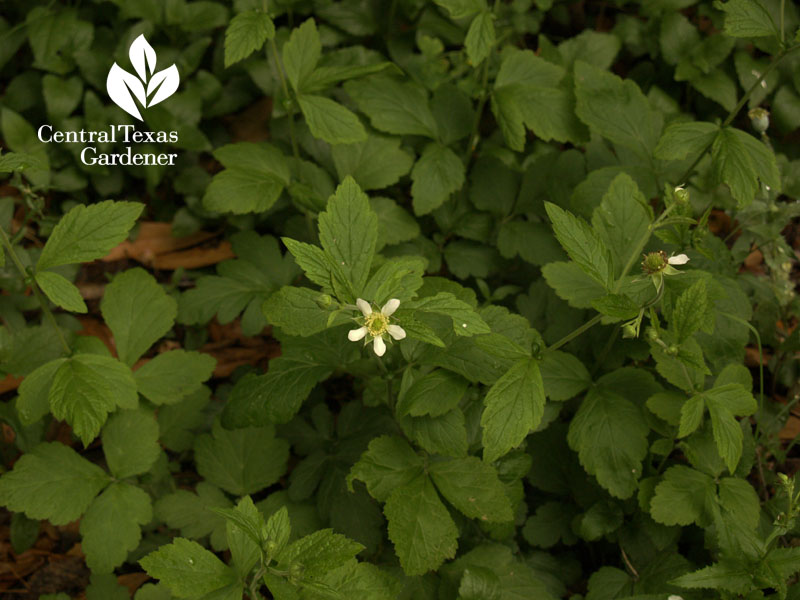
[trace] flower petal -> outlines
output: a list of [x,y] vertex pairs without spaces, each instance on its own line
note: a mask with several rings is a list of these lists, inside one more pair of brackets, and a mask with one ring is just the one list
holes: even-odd
[[400,304],[400,300],[395,298],[388,300],[381,310],[381,313],[385,316],[390,316],[396,311]]
[[358,341],[362,339],[366,336],[368,332],[367,327],[363,327],[356,329],[348,331],[348,339],[353,342]]
[[689,261],[689,257],[685,254],[679,254],[679,255],[668,258],[668,263],[671,265],[681,265],[685,264]]
[[370,304],[364,300],[359,297],[356,302],[357,306],[361,311],[364,316],[367,317],[373,312],[372,308]]
[[401,340],[405,338],[406,334],[405,330],[401,327],[397,325],[391,325],[391,324],[387,326],[387,330],[389,334],[393,339],[397,340]]
[[379,336],[375,338],[374,337],[374,341],[373,345],[375,354],[380,357],[383,356],[386,351],[386,345],[382,338]]

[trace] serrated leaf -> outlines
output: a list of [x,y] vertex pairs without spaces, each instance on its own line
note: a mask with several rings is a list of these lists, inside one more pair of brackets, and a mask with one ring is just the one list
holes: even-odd
[[[319,214],[319,236],[323,248],[332,261],[344,274],[352,286],[353,292],[357,295],[361,293],[367,281],[376,246],[378,226],[377,217],[370,207],[368,199],[358,186],[354,179],[348,176],[339,186],[329,201],[325,212]],[[355,298],[349,300],[354,303]]]
[[36,282],[44,293],[54,304],[71,312],[86,313],[88,310],[78,288],[64,277],[57,273],[49,271],[38,271],[35,276]]
[[371,441],[367,450],[353,466],[347,478],[348,486],[351,490],[353,479],[358,479],[364,482],[370,495],[380,502],[385,502],[393,490],[410,482],[422,473],[423,462],[406,441],[399,437],[385,435],[376,438]]
[[396,409],[398,415],[403,416],[407,415],[416,416],[428,415],[435,416],[443,415],[456,407],[467,389],[469,383],[458,375],[446,370],[437,369],[415,381],[405,393],[402,400],[398,402]]
[[308,94],[300,94],[297,99],[310,131],[314,137],[321,139],[330,144],[350,144],[360,142],[367,139],[366,131],[356,115],[342,105],[326,97]]
[[577,395],[591,385],[592,381],[590,374],[582,362],[572,354],[556,350],[544,353],[540,366],[545,394],[551,401],[562,401],[567,400]]
[[86,556],[87,565],[96,573],[110,573],[117,567],[124,563],[129,553],[137,547],[141,538],[141,526],[149,523],[152,518],[152,508],[150,498],[146,492],[139,488],[122,482],[116,482],[109,486],[94,500],[81,520],[82,549]]
[[685,437],[692,433],[700,426],[704,412],[705,407],[704,396],[701,394],[690,398],[683,403],[680,410],[680,417],[678,437]]
[[107,417],[117,406],[124,408],[135,408],[138,404],[135,382],[129,368],[117,360],[106,356],[91,354],[77,354],[63,362],[54,374],[48,397],[52,413],[57,419],[66,420],[72,427],[75,433],[86,446],[97,436]]
[[447,559],[454,557],[457,549],[458,530],[427,475],[419,475],[410,481],[394,489],[389,496],[384,507],[384,512],[388,520],[388,534],[394,546],[404,572],[409,576],[420,575],[438,568]]
[[750,38],[772,36],[777,36],[778,31],[770,13],[761,0],[729,0],[725,2],[715,2],[715,7],[726,13],[725,20],[725,33],[730,36]]
[[110,478],[101,468],[78,455],[74,450],[60,443],[54,442],[40,444],[20,457],[13,469],[0,477],[0,503],[11,511],[24,512],[30,519],[47,519],[54,525],[65,525],[79,518],[86,510],[97,494],[110,482]]
[[214,513],[211,509],[216,507],[225,508],[232,506],[231,502],[221,490],[212,484],[203,481],[198,484],[195,493],[182,489],[163,496],[156,501],[155,510],[156,517],[171,528],[180,530],[181,535],[196,539],[210,536],[211,546],[216,550],[221,550],[227,547],[226,536],[226,522],[222,517]]
[[303,572],[304,576],[313,578],[322,576],[328,571],[338,568],[351,559],[362,550],[364,546],[340,534],[335,533],[330,529],[322,529],[299,539],[287,546],[280,554],[279,559],[282,564],[300,563],[304,567]]
[[542,379],[537,361],[533,359],[524,359],[515,363],[489,390],[485,399],[485,408],[481,418],[483,433],[482,441],[484,449],[483,460],[490,463],[504,455],[512,448],[518,446],[527,435],[539,425],[544,414],[545,394]]
[[370,134],[365,141],[353,144],[339,144],[334,146],[331,151],[337,174],[341,180],[349,175],[353,177],[362,190],[369,190],[385,188],[395,183],[404,175],[408,173],[414,162],[413,156],[401,148],[399,139],[378,135]]
[[283,439],[274,437],[274,427],[236,429],[232,431],[223,429],[217,421],[212,428],[212,433],[199,436],[196,440],[194,449],[198,472],[207,480],[232,494],[241,495],[254,493],[274,483],[285,473],[288,456],[288,443]]
[[113,475],[118,479],[122,479],[147,472],[156,461],[161,451],[158,441],[159,437],[159,429],[158,424],[153,415],[143,410],[125,410],[112,415],[104,427],[102,433],[102,445],[107,464]]
[[489,11],[479,13],[472,21],[469,28],[464,42],[468,58],[470,63],[475,66],[479,65],[484,59],[488,57],[495,42],[495,38],[494,15]]
[[606,295],[606,289],[595,279],[589,275],[579,266],[573,262],[559,262],[548,263],[542,268],[542,272],[548,285],[552,288],[558,296],[576,308],[592,308],[594,300]]
[[302,288],[285,286],[270,296],[263,304],[262,309],[267,322],[295,335],[306,337],[319,333],[328,327],[329,312],[321,308],[317,303],[321,293],[309,288]]
[[393,134],[406,135],[420,135],[435,139],[437,135],[437,125],[428,103],[427,93],[423,87],[413,82],[404,83],[382,75],[379,75],[345,83],[344,88],[360,108],[370,119],[372,126],[381,131]]
[[144,208],[144,204],[132,202],[117,202],[109,200],[92,205],[77,205],[64,215],[54,228],[37,262],[36,270],[40,271],[60,265],[83,262],[89,262],[104,256],[116,245],[123,241]]
[[675,303],[670,322],[672,332],[675,334],[676,342],[680,344],[704,326],[708,318],[709,300],[704,279],[699,279],[679,296]]
[[177,538],[171,543],[163,546],[141,559],[139,563],[150,576],[161,581],[178,598],[202,597],[236,582],[236,573],[212,553],[195,542],[182,538]]
[[649,428],[639,408],[623,396],[605,387],[589,390],[569,427],[568,438],[569,446],[579,454],[579,458],[586,471],[596,477],[599,483],[615,497],[628,498],[636,491],[642,468],[642,461],[647,453]]
[[719,127],[711,123],[705,122],[694,121],[690,122],[671,123],[664,131],[654,151],[655,157],[664,160],[682,160],[688,157],[695,157],[711,145],[719,131]]
[[587,223],[581,219],[553,204],[548,202],[545,206],[557,239],[573,261],[601,285],[607,288],[611,285],[613,274],[610,254],[605,245]]
[[307,19],[298,27],[293,30],[287,42],[282,47],[282,61],[289,81],[295,91],[300,92],[306,79],[310,76],[321,56],[321,43],[314,19]]
[[177,312],[177,302],[165,292],[152,275],[140,268],[134,268],[121,273],[106,287],[101,306],[103,317],[112,332],[120,360],[130,366],[134,364],[143,353],[147,351],[154,342],[164,336],[172,328]]
[[224,64],[226,68],[237,62],[246,58],[256,51],[260,49],[267,40],[274,38],[275,34],[275,29],[273,21],[267,13],[254,10],[248,10],[240,13],[233,17],[226,29],[224,47],[225,51]]
[[473,16],[478,12],[486,9],[486,4],[485,0],[436,0],[436,4],[448,11],[449,16],[453,19],[463,19]]
[[513,518],[512,506],[495,469],[476,457],[465,457],[435,462],[430,465],[430,475],[437,489],[444,498],[469,518],[490,522],[507,522]]
[[443,204],[453,192],[458,191],[463,186],[465,179],[465,168],[463,163],[453,151],[447,147],[437,143],[427,145],[411,172],[412,185],[411,190],[415,215],[423,215],[429,213]]
[[162,353],[147,362],[134,373],[134,377],[139,393],[155,404],[175,404],[187,396],[199,390],[203,383],[210,378],[216,365],[216,360],[208,354],[178,349]]
[[706,514],[708,504],[715,495],[714,483],[712,478],[701,472],[683,465],[676,465],[669,468],[664,474],[662,481],[656,486],[653,498],[650,503],[650,513],[654,520],[665,525],[688,525],[692,523],[700,523]]
[[419,299],[407,304],[405,308],[449,317],[452,321],[455,334],[459,336],[469,337],[475,335],[489,333],[491,330],[484,320],[466,303],[460,300],[448,292],[440,292],[434,296]]
[[735,593],[744,594],[752,589],[751,565],[730,559],[726,559],[699,570],[681,576],[671,581],[673,585],[690,589],[705,588],[727,590]]

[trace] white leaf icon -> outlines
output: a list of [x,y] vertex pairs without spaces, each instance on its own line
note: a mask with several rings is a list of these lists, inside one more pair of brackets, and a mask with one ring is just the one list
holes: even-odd
[[[137,119],[143,120],[134,98],[145,108],[159,103],[173,95],[179,86],[180,78],[178,70],[175,64],[157,73],[153,74],[156,64],[156,52],[141,33],[133,42],[129,50],[129,57],[138,77],[128,72],[115,63],[110,70],[107,79],[107,90],[111,99],[121,108]],[[148,103],[147,97],[152,97]]]
[[[148,74],[152,74],[155,68],[156,62],[156,55],[155,51],[146,40],[142,33],[132,43],[129,50],[129,57],[134,68],[142,81],[146,82],[148,78]],[[145,69],[146,62],[148,69]]]
[[171,96],[177,90],[180,80],[179,74],[175,64],[153,75],[147,87],[147,95],[149,96],[155,91],[155,95],[149,100],[148,107],[155,105]]
[[107,79],[107,90],[110,97],[118,106],[137,119],[142,120],[141,114],[134,101],[133,96],[137,98],[142,106],[146,106],[146,96],[144,87],[141,81],[134,75],[119,67],[115,61],[110,70]]

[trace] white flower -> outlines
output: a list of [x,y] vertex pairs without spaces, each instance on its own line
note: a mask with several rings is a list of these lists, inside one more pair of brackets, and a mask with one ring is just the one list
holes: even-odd
[[400,303],[399,299],[391,299],[378,311],[374,311],[371,305],[360,297],[356,303],[364,318],[364,325],[356,329],[350,330],[348,334],[348,339],[355,342],[366,338],[365,344],[372,341],[374,351],[377,356],[383,356],[386,350],[386,344],[384,338],[385,333],[395,340],[402,340],[407,336],[403,328],[397,325],[390,324],[390,317],[397,309]]
[[683,600],[683,598],[681,596],[677,595],[670,595],[667,600]]
[[668,262],[669,265],[681,265],[685,264],[689,261],[689,257],[685,254],[680,254],[676,256],[669,257]]

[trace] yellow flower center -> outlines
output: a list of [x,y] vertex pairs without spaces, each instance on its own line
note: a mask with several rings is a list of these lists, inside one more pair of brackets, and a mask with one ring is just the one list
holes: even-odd
[[389,318],[380,312],[372,312],[369,316],[365,317],[365,325],[371,337],[379,337],[388,331]]

